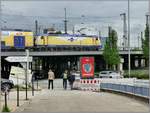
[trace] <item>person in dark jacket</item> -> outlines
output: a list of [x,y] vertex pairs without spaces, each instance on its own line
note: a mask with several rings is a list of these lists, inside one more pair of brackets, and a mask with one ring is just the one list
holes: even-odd
[[68,78],[69,83],[72,91],[73,88],[73,84],[75,80],[75,74],[74,76],[73,71],[68,77]]

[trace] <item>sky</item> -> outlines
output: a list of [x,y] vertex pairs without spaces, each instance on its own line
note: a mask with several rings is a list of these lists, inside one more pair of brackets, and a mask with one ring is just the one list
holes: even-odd
[[[63,24],[64,16],[64,9],[65,7],[67,11],[68,29],[69,33],[70,31],[71,33],[74,26],[75,30],[79,29],[83,27],[90,28],[91,32],[88,29],[86,32],[94,33],[98,33],[98,31],[100,31],[102,36],[108,36],[108,26],[112,26],[112,28],[116,30],[118,34],[118,44],[122,45],[121,44],[123,40],[122,38],[123,32],[123,18],[119,15],[122,13],[126,13],[127,16],[127,7],[128,9],[127,1],[94,1],[63,1],[34,1],[27,1],[21,0],[23,1],[19,1],[15,0],[17,1],[2,1],[1,5],[2,7],[2,27],[13,28],[21,28],[35,30],[35,20],[38,20],[39,25],[42,29],[48,27],[55,27],[55,28],[60,30],[64,30],[64,22]],[[136,47],[134,46],[138,46],[138,38],[137,38],[140,34],[141,31],[144,31],[145,27],[146,18],[145,15],[147,14],[148,10],[148,1],[144,1],[140,0],[142,1],[131,1],[130,4],[130,12],[131,34],[131,46]]]

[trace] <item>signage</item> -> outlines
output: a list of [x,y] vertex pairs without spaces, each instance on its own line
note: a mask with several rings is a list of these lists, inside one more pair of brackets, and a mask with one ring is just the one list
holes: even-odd
[[11,56],[13,57],[8,57],[4,59],[7,60],[9,62],[28,62],[26,61],[31,62],[32,62],[32,57],[29,57],[28,60],[26,56]]
[[81,67],[81,78],[94,78],[94,57],[83,57],[80,59]]

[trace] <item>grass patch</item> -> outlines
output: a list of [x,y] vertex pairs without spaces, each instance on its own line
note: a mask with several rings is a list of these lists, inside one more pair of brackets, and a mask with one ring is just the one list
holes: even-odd
[[[19,85],[19,90],[21,91],[25,91],[26,90],[26,86],[24,85]],[[32,90],[32,89],[31,85],[28,85],[27,88],[28,90]],[[17,85],[15,85],[14,88],[17,89]]]
[[3,106],[2,112],[11,112],[11,111],[8,106]]

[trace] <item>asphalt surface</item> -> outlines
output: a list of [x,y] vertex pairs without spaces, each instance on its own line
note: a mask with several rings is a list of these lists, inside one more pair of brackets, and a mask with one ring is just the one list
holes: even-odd
[[40,81],[39,84],[43,89],[39,95],[36,95],[27,105],[21,106],[19,112],[23,111],[24,112],[148,112],[149,110],[149,105],[143,102],[124,96],[110,93],[105,92],[101,92],[81,91],[73,90],[71,91],[70,89],[66,90],[63,90],[62,87],[62,80],[56,80],[54,83],[54,90],[48,90],[47,87],[47,80],[45,81]]

